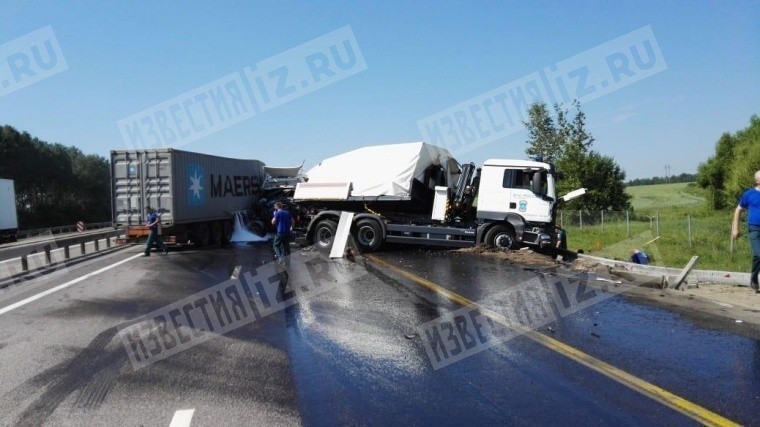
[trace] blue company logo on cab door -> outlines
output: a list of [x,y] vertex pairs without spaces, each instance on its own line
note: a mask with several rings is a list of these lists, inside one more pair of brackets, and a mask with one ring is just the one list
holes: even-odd
[[521,212],[525,212],[527,208],[527,201],[523,200],[522,199],[519,203],[519,211]]
[[202,167],[198,165],[192,165],[192,164],[187,167],[188,199],[188,204],[191,206],[201,206],[205,205],[205,191],[204,172]]

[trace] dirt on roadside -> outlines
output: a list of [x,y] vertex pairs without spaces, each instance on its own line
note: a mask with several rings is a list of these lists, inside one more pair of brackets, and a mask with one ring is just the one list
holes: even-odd
[[730,285],[714,283],[684,284],[677,290],[664,284],[657,277],[645,282],[640,278],[633,279],[623,271],[617,271],[613,268],[585,259],[579,259],[570,263],[560,262],[549,256],[537,253],[529,249],[510,251],[500,251],[481,247],[458,249],[457,252],[473,253],[515,263],[530,268],[556,268],[591,274],[607,279],[630,284],[639,284],[621,295],[638,303],[667,309],[675,312],[704,327],[727,331],[760,340],[760,295],[747,286]]

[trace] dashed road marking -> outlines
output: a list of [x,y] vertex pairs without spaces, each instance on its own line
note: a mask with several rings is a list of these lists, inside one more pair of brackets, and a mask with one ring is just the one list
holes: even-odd
[[186,427],[190,426],[195,409],[186,409],[184,410],[180,410],[176,411],[174,415],[170,424],[170,427]]

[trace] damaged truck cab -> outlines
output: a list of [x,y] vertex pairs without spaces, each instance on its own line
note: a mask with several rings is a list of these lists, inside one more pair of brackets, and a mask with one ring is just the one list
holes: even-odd
[[322,249],[329,250],[336,232],[341,211],[354,212],[351,233],[361,251],[375,251],[385,242],[454,247],[468,247],[480,244],[501,249],[515,249],[523,245],[563,252],[562,231],[555,225],[556,209],[560,202],[584,193],[584,188],[559,199],[556,195],[556,174],[552,165],[537,161],[502,159],[489,159],[478,169],[472,163],[461,165],[445,149],[420,142],[416,143],[367,147],[327,159],[307,173],[309,181],[297,185],[293,199],[310,213],[311,219],[306,231],[307,241]]

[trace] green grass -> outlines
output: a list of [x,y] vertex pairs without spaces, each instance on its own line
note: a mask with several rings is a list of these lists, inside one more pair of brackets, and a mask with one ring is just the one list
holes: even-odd
[[[751,251],[745,234],[735,241],[732,254],[730,233],[733,210],[714,211],[707,208],[704,191],[689,184],[677,183],[645,186],[630,187],[626,190],[633,196],[632,203],[635,209],[629,215],[629,222],[627,227],[625,212],[605,212],[603,226],[600,213],[584,214],[582,228],[578,212],[562,212],[563,226],[568,231],[568,247],[573,250],[583,249],[586,253],[614,259],[629,260],[633,249],[642,249],[650,255],[655,264],[682,268],[694,254],[700,257],[696,268],[743,272],[749,270]],[[657,236],[657,220],[659,216],[659,239],[648,243]],[[691,244],[689,240],[688,222],[691,218]]]
[[705,197],[694,193],[699,189],[696,189],[688,183],[675,183],[673,184],[662,184],[627,187],[626,191],[632,198],[632,203],[634,210],[649,209],[661,209],[666,207],[683,206],[702,206],[706,201]]

